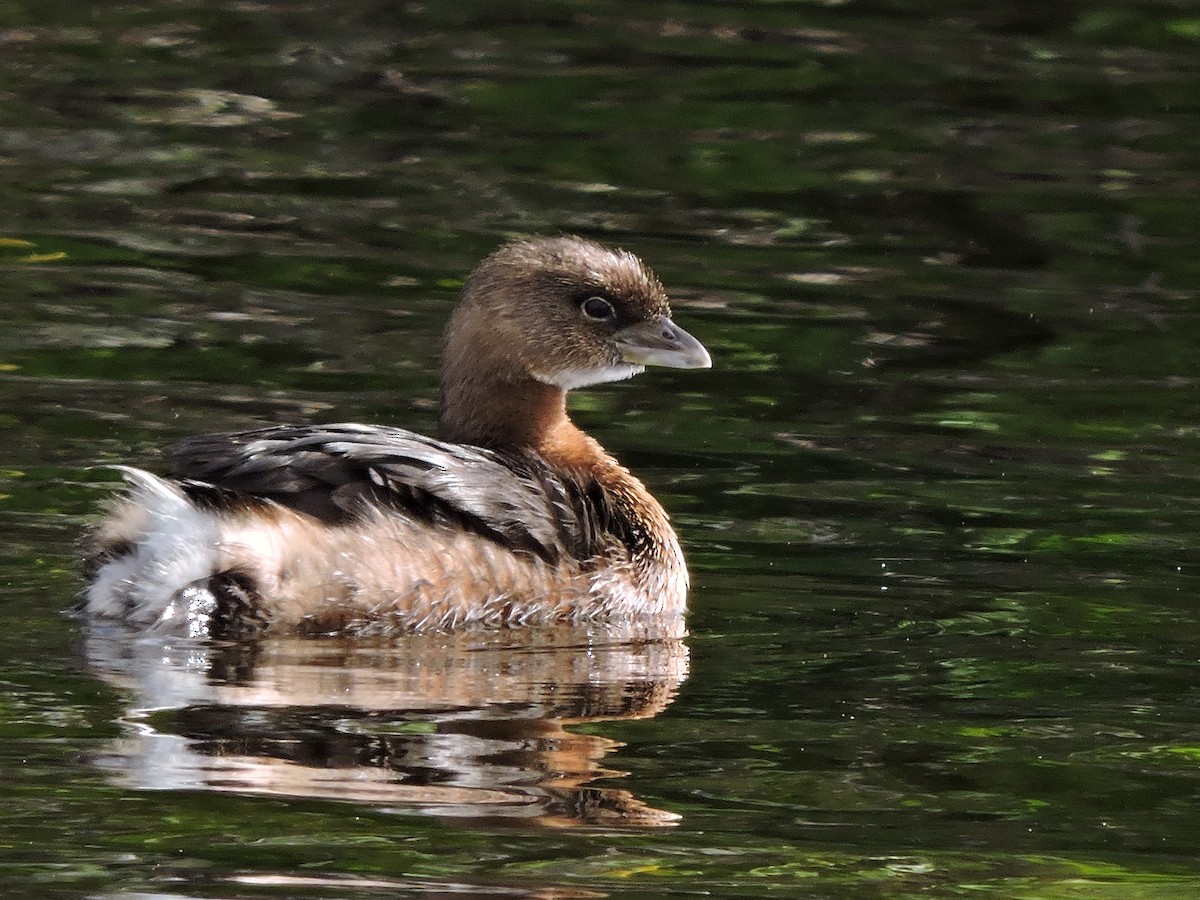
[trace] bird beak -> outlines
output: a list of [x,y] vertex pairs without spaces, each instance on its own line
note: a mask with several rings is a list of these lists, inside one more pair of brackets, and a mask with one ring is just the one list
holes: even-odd
[[675,324],[665,315],[657,318],[637,323],[617,331],[613,338],[624,362],[637,365],[654,365],[678,368],[710,368],[713,362],[706,348],[694,337]]

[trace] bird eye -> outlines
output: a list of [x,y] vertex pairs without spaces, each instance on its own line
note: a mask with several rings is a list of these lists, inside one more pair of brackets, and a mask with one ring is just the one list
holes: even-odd
[[581,302],[581,309],[585,316],[592,319],[601,321],[613,318],[615,314],[612,306],[605,298],[598,296],[592,296]]

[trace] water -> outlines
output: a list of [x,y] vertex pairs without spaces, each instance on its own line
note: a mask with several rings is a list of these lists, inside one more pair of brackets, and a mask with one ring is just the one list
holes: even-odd
[[[1200,15],[1187,4],[1094,5],[524,3],[506,8],[468,0],[455,4],[41,4],[0,6],[0,423],[6,437],[0,475],[0,697],[0,873],[11,896],[363,897],[427,895],[1180,898],[1199,894],[1200,760],[1196,377]],[[433,429],[437,336],[465,271],[510,234],[577,232],[638,251],[672,289],[678,319],[714,351],[712,373],[657,372],[577,396],[575,417],[651,485],[676,518],[695,576],[689,635],[567,632],[437,637],[387,645],[284,641],[239,648],[146,644],[63,615],[81,586],[72,544],[114,487],[101,462],[160,464],[159,449],[188,434],[280,422],[367,420]]]

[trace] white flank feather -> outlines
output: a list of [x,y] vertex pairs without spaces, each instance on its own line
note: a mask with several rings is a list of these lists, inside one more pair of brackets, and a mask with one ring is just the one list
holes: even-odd
[[175,609],[176,594],[189,584],[210,577],[216,572],[219,554],[219,524],[215,515],[193,505],[178,486],[143,470],[119,466],[131,489],[114,511],[112,527],[133,545],[132,550],[107,562],[100,568],[86,594],[88,611],[99,616],[118,617],[143,625],[166,624],[181,611]]

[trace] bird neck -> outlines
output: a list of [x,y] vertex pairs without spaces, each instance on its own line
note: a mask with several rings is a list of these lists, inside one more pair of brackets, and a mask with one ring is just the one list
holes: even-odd
[[499,449],[532,450],[554,464],[576,468],[589,468],[608,458],[598,443],[572,423],[566,411],[566,391],[522,374],[492,375],[484,377],[447,372],[443,385],[438,435],[441,440]]

